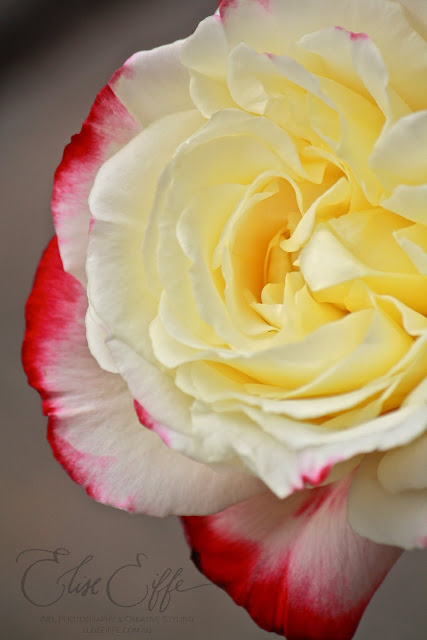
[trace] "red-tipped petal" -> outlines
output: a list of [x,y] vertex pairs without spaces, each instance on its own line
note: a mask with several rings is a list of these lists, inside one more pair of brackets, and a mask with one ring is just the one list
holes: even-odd
[[[88,349],[84,319],[87,307],[86,293],[78,281],[63,270],[55,237],[47,248],[40,263],[26,309],[27,327],[23,350],[23,362],[30,383],[41,394],[44,412],[49,417],[48,438],[55,456],[73,479],[84,487],[89,495],[101,502],[132,511],[143,512],[152,515],[211,513],[244,499],[260,489],[255,478],[241,474],[220,474],[171,450],[165,446],[158,436],[140,424],[127,386],[120,376],[101,369]],[[152,423],[151,417],[145,413],[147,427]]]
[[88,117],[85,121],[79,134],[74,135],[64,151],[63,157],[55,175],[52,199],[52,211],[62,259],[66,270],[74,275],[84,284],[86,280],[85,264],[91,216],[88,203],[89,194],[100,166],[110,157],[134,137],[141,128],[113,92],[108,84],[98,95]]
[[52,200],[52,210],[61,256],[65,270],[79,279],[81,283],[86,284],[85,265],[91,217],[88,200],[96,175],[103,164],[148,125],[168,114],[195,108],[189,96],[189,79],[187,70],[180,63],[181,41],[148,51],[139,52],[130,57],[121,68],[114,73],[107,86],[100,91],[79,134],[73,136],[70,143],[65,149],[63,158],[56,172]]
[[193,560],[205,575],[228,592],[237,604],[245,607],[258,625],[267,630],[285,635],[288,640],[350,640],[370,599],[402,551],[394,547],[378,545],[356,535],[347,524],[347,494],[351,478],[348,476],[341,481],[319,488],[297,492],[282,502],[269,493],[254,497],[217,515],[183,518],[188,541],[193,550]]

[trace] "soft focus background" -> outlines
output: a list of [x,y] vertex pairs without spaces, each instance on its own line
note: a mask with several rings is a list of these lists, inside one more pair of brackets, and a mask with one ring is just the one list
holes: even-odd
[[[62,2],[51,0],[0,0],[0,42],[1,236],[1,395],[2,440],[1,453],[1,554],[0,637],[10,640],[66,640],[84,637],[91,627],[104,627],[101,638],[149,637],[155,640],[232,640],[236,639],[255,640],[276,636],[263,632],[221,589],[211,586],[175,595],[164,615],[143,605],[126,609],[115,606],[105,597],[105,589],[100,595],[65,594],[57,604],[40,609],[22,596],[20,582],[26,567],[47,555],[42,552],[25,553],[16,561],[17,554],[28,549],[52,550],[64,546],[71,554],[58,565],[41,563],[31,572],[30,593],[44,603],[54,599],[59,590],[55,583],[59,575],[79,564],[88,554],[95,557],[80,570],[77,582],[98,577],[107,578],[119,567],[134,562],[138,552],[148,555],[144,572],[130,569],[123,593],[129,602],[136,601],[144,585],[167,568],[182,568],[185,588],[206,582],[193,566],[177,518],[161,520],[135,516],[93,502],[80,487],[73,483],[54,459],[45,438],[46,418],[41,414],[39,396],[28,387],[19,360],[24,327],[24,307],[38,259],[53,232],[49,206],[52,176],[71,135],[79,130],[96,95],[116,68],[135,51],[150,48],[190,34],[201,19],[215,10],[216,0],[101,0]],[[427,553],[415,552],[403,556],[373,599],[356,634],[356,640],[424,640],[427,636]],[[83,620],[109,615],[110,621],[91,624]],[[150,616],[160,616],[156,622],[131,620]]]

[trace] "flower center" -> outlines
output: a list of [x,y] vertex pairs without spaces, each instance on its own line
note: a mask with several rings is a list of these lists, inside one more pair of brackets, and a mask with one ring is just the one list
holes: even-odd
[[282,246],[282,241],[290,238],[301,216],[300,214],[296,212],[288,215],[286,225],[283,229],[278,231],[270,241],[267,251],[264,264],[264,286],[270,283],[284,283],[287,273],[298,269],[295,263],[300,252],[287,252]]

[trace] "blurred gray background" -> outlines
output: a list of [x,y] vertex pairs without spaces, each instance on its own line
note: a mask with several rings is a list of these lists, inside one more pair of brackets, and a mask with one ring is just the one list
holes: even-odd
[[[0,0],[0,33],[1,245],[2,327],[1,406],[2,431],[1,464],[1,552],[0,637],[10,640],[69,640],[87,636],[87,627],[115,627],[120,629],[98,634],[101,638],[148,637],[157,640],[239,639],[254,640],[277,636],[263,632],[221,589],[211,586],[176,595],[164,615],[141,606],[125,609],[113,605],[104,595],[65,594],[57,604],[42,609],[28,602],[21,592],[20,581],[27,566],[48,554],[39,550],[16,556],[27,549],[53,550],[61,546],[71,553],[61,561],[61,570],[53,563],[37,565],[29,576],[30,595],[40,603],[55,599],[59,588],[54,584],[59,574],[76,566],[90,554],[93,560],[81,569],[79,576],[108,578],[120,566],[135,562],[136,553],[146,553],[144,579],[149,582],[166,568],[182,569],[186,587],[206,582],[191,564],[178,520],[134,516],[93,502],[80,487],[73,483],[53,458],[45,438],[46,418],[41,414],[39,396],[28,387],[19,360],[24,327],[24,307],[38,259],[53,232],[49,206],[53,173],[72,134],[78,132],[96,95],[117,67],[135,51],[150,48],[190,34],[201,19],[215,10],[216,0],[100,0],[64,2],[48,0]],[[405,554],[372,600],[356,634],[356,640],[425,640],[427,636],[427,553],[415,552]],[[130,569],[122,593],[131,601],[141,590],[141,573]],[[83,620],[110,617],[109,621],[91,624]],[[160,616],[160,621],[134,621],[149,616]]]

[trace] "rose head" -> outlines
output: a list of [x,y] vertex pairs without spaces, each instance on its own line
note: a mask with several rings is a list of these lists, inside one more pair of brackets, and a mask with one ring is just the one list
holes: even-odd
[[198,567],[248,610],[260,627],[287,635],[288,640],[350,640],[367,603],[403,548],[426,546],[427,534],[427,4],[417,0],[223,0],[217,14],[204,20],[189,39],[131,57],[100,93],[80,133],[69,143],[55,177],[53,208],[56,235],[43,255],[27,307],[24,364],[31,384],[40,392],[49,422],[48,437],[58,461],[95,499],[128,510],[155,515],[180,514]]

